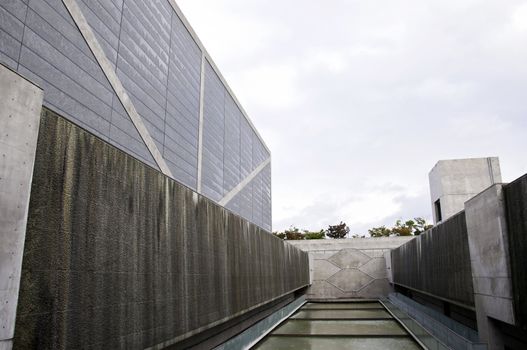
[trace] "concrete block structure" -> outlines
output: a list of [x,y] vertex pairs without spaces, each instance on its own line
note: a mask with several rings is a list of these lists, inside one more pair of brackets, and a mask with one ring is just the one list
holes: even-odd
[[0,64],[6,65],[42,88],[44,92],[44,105],[127,153],[229,209],[266,230],[271,231],[271,187],[270,152],[208,53],[183,15],[174,0],[115,0],[11,0],[0,2]]
[[[425,311],[429,316],[436,313],[435,320],[448,328],[446,332],[430,332],[442,338],[445,345],[456,339],[459,348],[480,349],[483,343],[490,350],[527,348],[527,304],[525,300],[527,289],[525,266],[527,259],[527,174],[509,184],[495,184],[485,188],[478,194],[465,201],[462,211],[443,221],[414,240],[391,251],[391,265],[395,290],[433,311]],[[473,190],[492,181],[491,174],[471,177],[477,181],[475,185],[468,184],[470,177],[466,179],[467,183],[464,187]],[[473,336],[467,337],[463,327],[476,331],[478,340]],[[489,158],[487,169],[496,169],[494,160]],[[449,165],[449,169],[455,168],[463,170],[460,164]],[[486,167],[479,161],[481,172]],[[432,171],[440,171],[441,166],[437,167]],[[464,180],[461,174],[457,181]],[[479,163],[475,159],[470,163]]]
[[42,90],[11,70],[0,66],[0,199],[0,349],[10,349],[13,341],[19,290],[19,286],[22,273],[21,269],[24,247],[31,187],[39,126],[40,114],[43,96]]
[[314,240],[290,241],[288,243],[309,253],[311,284],[305,295],[310,299],[323,299],[364,298],[368,299],[386,297],[392,290],[389,283],[390,272],[384,255],[391,250],[406,243],[415,237],[390,237],[388,238],[364,238],[333,240]]
[[501,183],[501,173],[499,165],[499,160],[496,156],[487,158],[460,159],[452,160],[442,160],[438,161],[429,174],[430,191],[432,203],[433,221],[436,224],[449,218],[464,209],[464,203],[485,189],[496,183]]

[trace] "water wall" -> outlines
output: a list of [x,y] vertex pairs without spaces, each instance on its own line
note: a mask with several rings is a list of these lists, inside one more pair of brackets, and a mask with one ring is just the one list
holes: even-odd
[[398,285],[469,308],[474,308],[474,299],[471,266],[465,213],[461,212],[416,238],[392,251],[392,269],[394,284]]
[[173,344],[236,317],[309,284],[308,255],[197,193],[45,108],[42,113],[31,195],[15,333],[15,348],[63,349],[68,348],[159,348]]

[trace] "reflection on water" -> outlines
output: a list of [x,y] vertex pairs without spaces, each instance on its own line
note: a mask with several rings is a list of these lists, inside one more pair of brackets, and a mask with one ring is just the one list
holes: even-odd
[[420,349],[420,347],[401,326],[384,308],[381,303],[375,302],[358,302],[334,303],[307,303],[281,325],[255,346],[255,349],[311,349],[315,350],[346,349],[373,350],[380,349]]

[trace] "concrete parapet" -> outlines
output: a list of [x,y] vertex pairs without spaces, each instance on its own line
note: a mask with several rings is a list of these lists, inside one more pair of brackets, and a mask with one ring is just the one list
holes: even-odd
[[489,342],[489,349],[497,349],[502,346],[499,333],[490,318],[504,322],[511,325],[515,325],[512,289],[507,231],[506,211],[502,184],[496,184],[465,203],[469,244],[478,328],[482,341]]
[[311,240],[287,241],[291,244],[309,253],[310,271],[312,284],[307,293],[307,297],[311,299],[368,298],[386,297],[391,290],[385,255],[392,249],[406,243],[415,237],[389,237],[387,238],[362,238],[335,240]]
[[40,113],[42,105],[43,93],[41,89],[9,69],[0,64],[0,349],[11,349],[13,339],[18,298],[28,210],[38,132]]

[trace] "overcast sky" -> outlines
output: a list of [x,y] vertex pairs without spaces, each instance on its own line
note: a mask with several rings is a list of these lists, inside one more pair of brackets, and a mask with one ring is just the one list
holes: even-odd
[[527,1],[504,0],[334,0],[330,1],[294,0],[179,0],[178,3],[272,151],[273,211],[273,230],[281,230],[293,225],[303,228],[317,230],[342,220],[349,224],[352,233],[365,233],[371,226],[390,225],[398,218],[421,216],[431,219],[428,184],[428,173],[438,159],[499,156],[504,181],[511,181],[527,171]]

